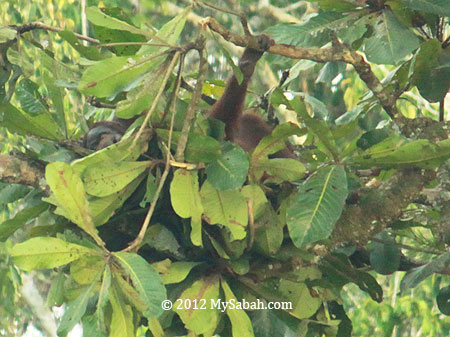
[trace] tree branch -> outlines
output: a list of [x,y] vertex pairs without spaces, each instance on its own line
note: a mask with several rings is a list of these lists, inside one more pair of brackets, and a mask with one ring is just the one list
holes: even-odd
[[[365,60],[363,55],[341,44],[337,47],[329,48],[301,48],[289,45],[281,44],[275,44],[265,51],[294,59],[306,59],[322,63],[334,61],[339,61],[352,64],[356,71],[367,86],[373,93],[387,113],[393,118],[397,114],[396,103],[396,97],[387,91],[372,71],[370,66]],[[248,47],[258,49],[258,45],[256,39],[250,36],[242,36],[232,33],[224,27],[215,19],[209,17],[202,21],[202,25],[208,27],[215,32],[219,34],[226,40],[236,45],[244,47]]]
[[39,167],[31,162],[30,160],[22,159],[8,155],[0,155],[0,181],[9,184],[17,184],[35,187],[36,188],[42,191],[46,194],[49,194],[50,190],[48,185],[46,183],[44,169]]
[[347,205],[335,226],[332,238],[333,245],[339,245],[346,242],[351,242],[363,246],[376,234],[380,232],[400,217],[404,209],[409,203],[413,202],[421,192],[424,186],[430,182],[435,176],[434,171],[425,171],[417,169],[405,169],[400,171],[391,179],[383,183],[377,188],[365,193],[360,199],[357,204]]

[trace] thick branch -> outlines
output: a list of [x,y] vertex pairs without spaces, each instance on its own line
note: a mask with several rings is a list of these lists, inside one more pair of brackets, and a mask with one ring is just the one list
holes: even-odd
[[45,177],[44,170],[39,168],[28,161],[29,160],[21,159],[7,155],[0,155],[0,181],[9,184],[19,184],[23,185],[32,186],[43,191],[44,193],[49,194],[49,188],[45,181]]
[[417,169],[405,169],[398,172],[394,177],[377,188],[370,191],[361,197],[357,204],[347,206],[342,215],[336,224],[335,229],[333,233],[332,242],[337,245],[348,242],[364,245],[374,236],[400,217],[403,211],[408,204],[414,201],[421,192],[424,186],[430,182],[435,176],[434,171],[425,171]]
[[[362,80],[366,83],[367,86],[373,93],[387,113],[393,118],[397,113],[395,105],[397,99],[386,90],[372,71],[370,66],[361,54],[342,45],[330,48],[301,48],[290,45],[280,44],[275,44],[268,49],[267,52],[295,59],[306,59],[322,63],[326,62],[339,61],[352,64]],[[209,17],[202,21],[203,25],[208,27],[215,32],[219,34],[225,39],[236,45],[244,47],[248,46],[255,49],[259,49],[255,39],[249,36],[242,36],[232,33],[214,19]]]

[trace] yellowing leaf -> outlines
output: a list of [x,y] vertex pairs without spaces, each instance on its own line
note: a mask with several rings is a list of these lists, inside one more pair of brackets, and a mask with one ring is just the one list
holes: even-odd
[[57,267],[68,263],[90,254],[97,254],[97,252],[85,247],[67,242],[57,238],[49,237],[37,237],[15,245],[11,249],[10,253],[14,260],[15,264],[19,266],[22,269],[27,271],[37,269],[44,269]]

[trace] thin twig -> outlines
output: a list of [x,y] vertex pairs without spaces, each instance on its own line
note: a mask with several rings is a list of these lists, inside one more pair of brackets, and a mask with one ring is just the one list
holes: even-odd
[[249,240],[247,246],[247,251],[251,250],[252,246],[253,247],[255,235],[254,210],[253,205],[253,204],[251,199],[247,199],[247,204],[249,219],[248,226]]
[[444,122],[445,118],[445,96],[439,103],[439,122]]
[[206,76],[207,62],[205,57],[204,46],[205,39],[202,35],[196,42],[200,58],[199,65],[199,69],[197,81],[194,93],[193,94],[186,113],[186,117],[184,123],[179,139],[175,156],[176,161],[180,162],[184,162],[184,153],[186,146],[189,132],[191,127],[192,121],[194,119],[195,115],[202,92],[203,82]]
[[[166,149],[166,155],[165,168],[162,175],[155,194],[151,203],[150,207],[140,231],[138,235],[131,245],[123,251],[137,251],[144,238],[148,228],[151,218],[153,214],[162,189],[169,173],[171,165],[171,153],[170,151],[174,124],[176,112],[176,97],[172,102],[171,107],[172,113],[169,131],[168,141]],[[184,57],[182,57],[180,63],[180,69],[178,73],[177,80],[175,88],[175,97],[179,91],[181,80],[181,72],[184,62]],[[177,60],[179,56],[178,51],[174,56],[171,65],[174,64],[173,60]],[[168,72],[171,73],[172,71]]]
[[160,43],[142,42],[115,42],[117,43],[113,43],[101,44],[97,45],[98,48],[108,47],[123,46],[145,46],[166,47],[174,49],[179,49],[180,47],[181,46],[172,45],[164,43]]
[[180,58],[179,67],[177,72],[176,83],[174,90],[172,91],[168,101],[168,103],[161,118],[161,122],[159,123],[163,124],[166,118],[169,111],[172,111],[172,114],[174,114],[173,109],[174,111],[174,107],[176,104],[176,100],[178,96],[178,93],[179,89],[182,85],[182,80],[183,82],[182,76],[181,74],[184,67],[185,55],[186,54],[182,54]]
[[[37,23],[26,24],[21,26],[13,25],[8,26],[14,29],[20,34],[22,34],[29,31],[37,29],[41,29],[56,32],[60,32],[64,31],[64,29],[57,27],[50,26],[39,22],[35,22]],[[78,39],[83,40],[90,42],[94,44],[100,44],[99,40],[86,36],[73,32],[73,33]]]
[[151,107],[147,113],[145,118],[140,128],[135,137],[131,146],[132,149],[136,145],[137,141],[141,136],[149,121],[151,116],[155,109],[159,100],[163,93],[165,89],[167,82],[180,55],[180,52],[177,51],[174,55],[170,64],[167,70],[163,80],[156,96],[152,103]]

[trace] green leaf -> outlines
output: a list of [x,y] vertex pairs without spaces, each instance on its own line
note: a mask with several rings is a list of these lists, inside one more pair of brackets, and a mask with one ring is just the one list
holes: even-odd
[[88,301],[94,288],[97,283],[92,283],[79,297],[68,305],[61,319],[61,321],[57,331],[58,336],[66,336],[81,319],[85,313],[87,307]]
[[4,43],[11,40],[15,39],[17,35],[17,31],[14,29],[10,28],[6,26],[1,26],[0,29],[0,43]]
[[122,30],[128,31],[134,34],[142,35],[150,37],[153,35],[145,31],[135,27],[131,25],[124,21],[118,19],[114,17],[109,16],[101,11],[101,9],[97,7],[89,7],[86,9],[86,13],[88,20],[98,26],[106,27],[111,29]]
[[330,12],[321,12],[314,16],[310,16],[310,19],[304,23],[296,24],[287,24],[285,23],[276,25],[267,29],[268,34],[278,43],[291,44],[300,47],[321,47],[329,41],[329,29],[335,29],[341,26],[347,26],[350,17],[337,12],[328,11]]
[[280,221],[276,213],[273,209],[271,205],[266,205],[260,217],[258,218],[255,217],[255,243],[256,247],[266,255],[271,256],[275,254],[280,248],[282,244],[284,237],[284,230],[283,232],[284,225]]
[[39,86],[35,83],[29,79],[25,78],[26,79],[21,80],[16,88],[15,94],[20,103],[21,107],[23,111],[34,117],[45,113],[49,113],[47,107],[39,91]]
[[383,243],[375,241],[372,242],[370,252],[370,262],[372,266],[376,272],[383,275],[387,275],[397,271],[400,264],[400,260],[401,256],[400,252],[397,246],[395,246],[395,240],[386,233],[384,231],[375,237],[384,241]]
[[149,161],[142,161],[140,162],[121,162],[117,163],[111,162],[106,162],[93,166],[88,166],[83,172],[81,176],[87,193],[95,196],[102,197],[110,195],[121,190],[141,174],[153,164]]
[[414,62],[414,70],[411,81],[413,85],[420,85],[423,80],[426,80],[426,77],[430,76],[430,71],[437,65],[439,58],[442,53],[442,49],[441,42],[437,39],[430,39],[432,40],[427,40],[422,43],[420,49],[415,57]]
[[81,228],[93,238],[100,245],[104,245],[101,239],[98,235],[98,231],[94,225],[83,184],[80,177],[75,173],[72,167],[69,164],[57,162],[46,165],[46,180],[52,191],[57,201],[59,208],[63,211],[62,214]]
[[438,294],[436,299],[437,305],[440,311],[445,315],[450,316],[450,286],[446,286],[448,287],[441,288]]
[[44,114],[33,117],[23,112],[7,102],[3,102],[0,105],[0,125],[8,129],[9,132],[13,133],[17,133],[24,136],[34,135],[43,138],[55,140],[62,139],[57,130],[59,130],[59,126],[55,122],[48,114]]
[[289,312],[295,317],[300,319],[307,318],[313,315],[319,308],[322,304],[322,300],[318,297],[313,297],[308,287],[304,283],[298,282],[294,282],[289,280],[281,279],[280,283],[279,290],[284,296],[284,298],[289,299],[293,306],[293,310]]
[[[450,140],[441,141],[437,143],[433,143],[425,139],[421,139],[419,140],[413,141],[400,146],[390,151],[386,149],[381,152],[369,152],[373,149],[370,148],[360,156],[348,160],[347,164],[358,167],[365,168],[381,167],[385,168],[414,166],[424,168],[434,168],[450,158]],[[382,143],[377,144],[381,145]]]
[[57,33],[58,35],[66,41],[82,56],[90,60],[98,61],[104,59],[105,55],[101,54],[98,48],[92,45],[88,46],[84,46],[72,31],[65,30]]
[[265,209],[268,204],[268,200],[262,188],[258,185],[247,185],[242,188],[241,192],[245,197],[246,199],[250,199],[253,211],[254,219],[258,219],[265,211]]
[[208,181],[218,190],[223,190],[240,188],[246,182],[249,166],[248,157],[242,148],[236,145],[229,143],[224,145],[222,156],[212,163],[207,166],[206,171],[208,177]]
[[318,170],[316,174],[310,177],[299,189],[292,198],[292,203],[287,207],[286,219],[291,239],[296,247],[301,247],[319,240],[326,239],[331,233],[342,212],[348,192],[347,187],[347,179],[343,166],[330,166]]
[[99,278],[104,270],[106,261],[105,259],[99,256],[84,256],[71,263],[70,268],[70,275],[78,284],[82,285],[86,285],[90,284]]
[[181,248],[174,234],[166,227],[160,224],[156,224],[149,227],[144,237],[143,244],[145,244],[159,252],[166,252],[176,257],[181,257],[179,250]]
[[[220,143],[212,137],[206,136],[196,133],[189,133],[188,139],[185,151],[185,158],[187,162],[196,163],[200,162],[209,163],[214,161],[218,159],[221,155]],[[172,137],[172,143],[171,145],[173,149],[176,149],[179,139],[181,132],[173,132]],[[161,137],[164,141],[168,142],[168,130],[161,129],[157,129],[158,137]]]
[[5,205],[9,203],[11,203],[23,198],[24,197],[30,192],[31,188],[28,186],[21,185],[17,184],[8,184],[0,183],[0,205]]
[[404,277],[401,282],[401,291],[404,291],[410,288],[414,288],[421,282],[434,273],[439,272],[447,268],[450,263],[450,252],[446,252],[434,258],[428,263],[420,267],[415,268],[408,271]]
[[296,93],[291,93],[296,97],[292,100],[288,101],[286,100],[287,105],[291,107],[297,114],[301,122],[305,124],[309,131],[312,131],[319,140],[320,150],[326,152],[330,158],[338,158],[338,151],[334,139],[333,135],[328,125],[324,121],[315,119],[310,116],[307,109],[305,104],[311,105],[311,103],[303,93],[294,92]]
[[89,201],[89,204],[94,224],[97,226],[103,225],[105,223],[114,215],[116,210],[122,206],[126,200],[130,197],[140,184],[144,178],[144,175],[133,181],[124,188],[117,192],[106,197],[100,198],[94,198]]
[[167,63],[163,63],[151,73],[147,75],[140,86],[132,90],[127,93],[127,99],[119,102],[116,109],[116,116],[122,118],[128,119],[140,114],[144,111],[150,108],[156,98],[164,79],[164,74],[167,69]]
[[221,224],[230,230],[232,241],[244,239],[246,235],[246,227],[248,223],[248,207],[245,197],[237,190],[230,190],[222,191],[216,190],[207,179],[203,185],[200,192],[204,209],[204,215],[210,224]]
[[[433,65],[431,69],[422,77],[420,82],[417,83],[417,87],[421,95],[430,102],[439,102],[444,99],[448,92],[450,88],[450,53],[447,49],[438,54],[439,56],[437,63]],[[431,63],[434,59],[434,57],[429,59]]]
[[264,137],[258,144],[252,153],[251,162],[257,162],[263,159],[267,159],[268,156],[277,152],[285,148],[287,139],[289,136],[296,135],[300,134],[301,130],[297,125],[290,123],[285,123],[278,126],[274,129],[270,135]]
[[94,315],[85,315],[82,319],[83,334],[84,336],[95,337],[107,337],[106,331],[100,330],[98,327],[98,317]]
[[202,263],[198,262],[174,262],[170,264],[170,265],[167,271],[161,275],[162,280],[163,284],[173,284],[182,282],[188,275],[193,268]]
[[102,276],[102,281],[100,289],[98,294],[98,298],[96,314],[98,319],[98,326],[101,331],[106,331],[105,320],[105,307],[110,297],[111,277],[111,271],[109,265],[106,265]]
[[366,40],[364,47],[364,51],[369,61],[379,64],[396,64],[419,47],[419,40],[413,32],[401,23],[391,11],[386,8],[379,16],[374,28],[373,36]]
[[90,155],[74,161],[71,164],[76,173],[81,176],[84,170],[88,167],[99,165],[105,162],[113,162],[117,163],[123,161],[136,161],[140,155],[146,151],[151,134],[145,133],[138,139],[134,147],[133,145],[132,147],[133,137],[123,139],[119,142],[101,150],[95,152]]
[[221,287],[224,292],[225,300],[229,305],[227,306],[226,313],[230,320],[232,327],[232,333],[233,337],[253,337],[254,335],[252,324],[251,320],[243,309],[238,307],[234,308],[230,307],[230,304],[234,303],[234,304],[238,303],[238,300],[225,280],[221,279]]
[[120,92],[129,90],[137,84],[142,78],[145,73],[162,63],[163,59],[160,57],[156,58],[149,56],[134,57],[123,56],[121,57],[113,57],[99,61],[85,70],[79,83],[79,90],[86,95],[92,95],[100,98],[105,97],[114,97]]
[[125,273],[131,278],[134,287],[138,292],[143,302],[147,305],[147,309],[144,314],[151,317],[157,317],[162,314],[161,302],[165,300],[167,297],[165,288],[158,273],[153,269],[149,263],[145,261],[142,257],[136,254],[132,253],[119,252],[113,254],[117,259],[124,269]]
[[[184,290],[180,297],[174,303],[173,309],[179,316],[183,322],[186,328],[198,335],[203,334],[206,336],[211,336],[216,329],[219,319],[219,310],[211,305],[212,301],[218,302],[219,296],[219,280],[216,274],[212,276],[203,278],[193,283],[192,286]],[[195,310],[194,305],[198,308],[205,308]]]
[[189,171],[182,169],[178,169],[175,173],[170,186],[170,191],[172,206],[178,215],[183,218],[188,218],[203,212],[202,204],[200,198],[197,171]]
[[450,3],[446,0],[402,0],[402,3],[407,7],[414,9],[423,11],[429,13],[435,14],[441,16],[445,16],[450,17]]
[[302,163],[297,160],[288,158],[276,158],[272,159],[260,160],[252,165],[252,169],[257,171],[257,176],[261,176],[264,171],[270,176],[270,180],[278,179],[275,181],[295,181],[301,179],[305,174],[306,168]]
[[51,237],[37,237],[15,245],[11,248],[10,255],[14,258],[14,263],[22,269],[26,271],[37,269],[46,269],[53,268],[64,265],[68,263],[76,260],[84,256],[95,254],[97,253],[92,250],[79,245],[69,243],[60,239]]
[[3,221],[0,225],[0,241],[4,241],[10,237],[17,230],[25,225],[28,221],[37,217],[43,212],[47,210],[49,205],[45,203],[39,203],[38,205],[30,207],[25,208],[20,211],[16,213],[14,217],[8,220]]
[[126,305],[123,301],[119,296],[117,291],[112,291],[110,298],[111,308],[112,306],[112,312],[109,337],[136,337],[133,321],[133,311],[131,305]]
[[[176,16],[161,27],[156,35],[158,39],[166,42],[167,44],[174,45],[176,44],[185,26],[186,20],[192,9],[192,6],[186,6],[184,10],[183,10]],[[139,52],[139,54],[144,54],[153,53],[157,51],[160,52],[165,49],[164,48],[152,46],[143,46]],[[154,42],[159,42],[155,40]]]

